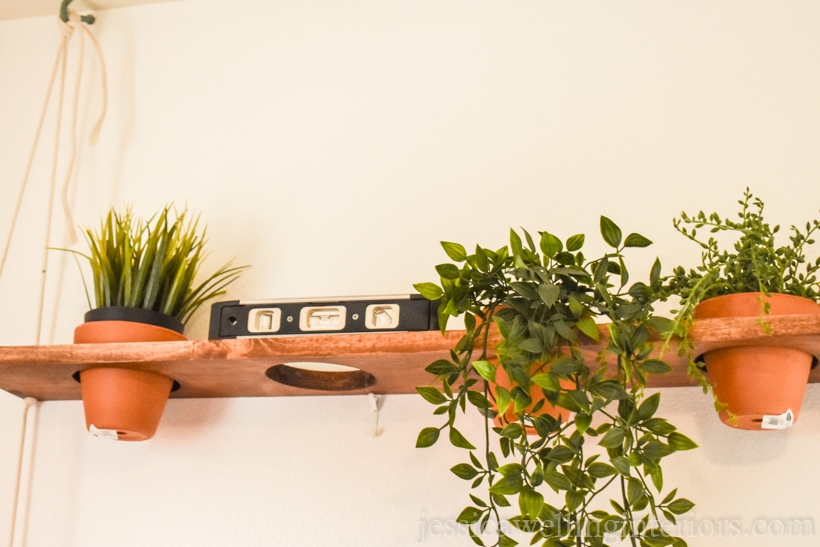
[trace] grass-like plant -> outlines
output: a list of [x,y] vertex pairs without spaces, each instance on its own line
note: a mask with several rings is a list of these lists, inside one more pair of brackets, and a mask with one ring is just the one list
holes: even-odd
[[135,218],[130,207],[121,212],[112,209],[102,221],[98,230],[86,229],[84,235],[89,248],[89,254],[71,251],[89,261],[92,273],[94,301],[93,305],[84,277],[83,281],[91,308],[120,306],[147,309],[163,313],[185,323],[198,308],[208,300],[224,293],[226,287],[238,277],[245,266],[233,267],[229,261],[204,280],[194,284],[200,267],[207,254],[205,250],[205,229],[199,230],[199,216],[190,219],[186,208],[178,213],[170,204],[147,220]]

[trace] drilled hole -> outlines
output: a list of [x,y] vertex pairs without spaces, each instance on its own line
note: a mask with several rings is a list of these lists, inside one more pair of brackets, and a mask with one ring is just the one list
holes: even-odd
[[287,363],[273,366],[266,370],[266,376],[275,382],[293,387],[325,391],[349,391],[362,389],[372,386],[376,380],[373,375],[357,368],[325,363]]
[[[173,380],[172,389],[171,387],[171,392],[175,392],[181,388],[181,384],[175,380]],[[76,371],[75,373],[71,375],[72,379],[78,383],[80,383],[80,372],[82,371]]]

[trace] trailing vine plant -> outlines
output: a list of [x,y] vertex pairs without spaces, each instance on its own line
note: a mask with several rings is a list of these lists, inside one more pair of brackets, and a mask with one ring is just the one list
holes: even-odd
[[[459,243],[441,243],[451,262],[435,266],[441,283],[418,283],[414,288],[429,299],[440,299],[439,322],[443,333],[450,317],[464,316],[465,333],[451,351],[451,358],[432,362],[426,369],[436,378],[436,385],[417,387],[418,392],[433,405],[442,425],[424,428],[418,435],[416,447],[431,447],[445,434],[453,445],[469,451],[468,461],[452,466],[452,472],[477,490],[457,518],[476,545],[506,547],[518,544],[504,524],[505,516],[511,512],[508,523],[530,538],[530,543],[550,547],[603,547],[627,541],[632,547],[686,546],[684,539],[672,535],[663,527],[694,507],[692,502],[677,495],[677,489],[665,490],[661,461],[676,451],[695,448],[695,443],[657,413],[661,394],[646,395],[647,376],[669,372],[670,365],[654,357],[652,340],[670,327],[670,321],[653,315],[653,306],[661,286],[661,266],[656,259],[648,281],[630,284],[623,251],[650,245],[649,239],[633,232],[624,238],[619,227],[607,217],[600,217],[600,232],[610,250],[597,259],[587,259],[582,252],[585,235],[573,235],[563,242],[550,232],[539,232],[538,244],[528,232],[510,231],[510,244],[495,251],[477,245],[472,255]],[[456,426],[461,415],[474,406],[485,417],[484,439],[475,446]],[[489,386],[495,379],[497,365],[512,379],[510,388]],[[516,419],[494,426],[493,418],[512,409]],[[541,412],[552,405],[567,412],[567,419]]]

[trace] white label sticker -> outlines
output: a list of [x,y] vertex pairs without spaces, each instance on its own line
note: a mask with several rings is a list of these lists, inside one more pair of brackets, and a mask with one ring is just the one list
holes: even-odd
[[116,430],[104,429],[100,429],[95,426],[92,423],[89,427],[89,432],[96,437],[105,439],[114,440],[118,440],[118,435]]
[[791,427],[794,422],[794,415],[790,408],[784,413],[780,415],[766,415],[762,416],[761,429],[786,429]]

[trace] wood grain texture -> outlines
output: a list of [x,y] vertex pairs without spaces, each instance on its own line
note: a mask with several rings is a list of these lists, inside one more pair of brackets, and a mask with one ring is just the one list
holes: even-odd
[[[450,349],[464,333],[459,331],[450,332],[443,336],[437,331],[419,332],[341,334],[228,340],[108,344],[81,344],[42,346],[0,346],[0,388],[21,397],[33,397],[39,400],[80,400],[80,386],[71,376],[80,369],[111,365],[159,371],[176,380],[181,386],[171,397],[180,398],[283,396],[356,394],[370,393],[389,394],[415,393],[415,386],[431,384],[431,377],[423,369],[436,359],[448,359]],[[714,319],[697,321],[691,331],[696,354],[728,346],[790,346],[820,357],[820,318],[814,314],[768,317],[769,335],[756,318]],[[358,368],[375,376],[376,382],[370,387],[346,391],[299,388],[281,384],[267,378],[264,371],[275,365],[295,362],[334,363]],[[674,368],[672,373],[652,378],[650,385],[657,387],[694,386],[686,373],[687,357],[678,355],[677,347],[670,347],[662,357]],[[584,352],[592,357],[605,344],[606,326],[600,324],[601,342],[585,341]],[[812,371],[810,382],[820,382],[820,366]]]

